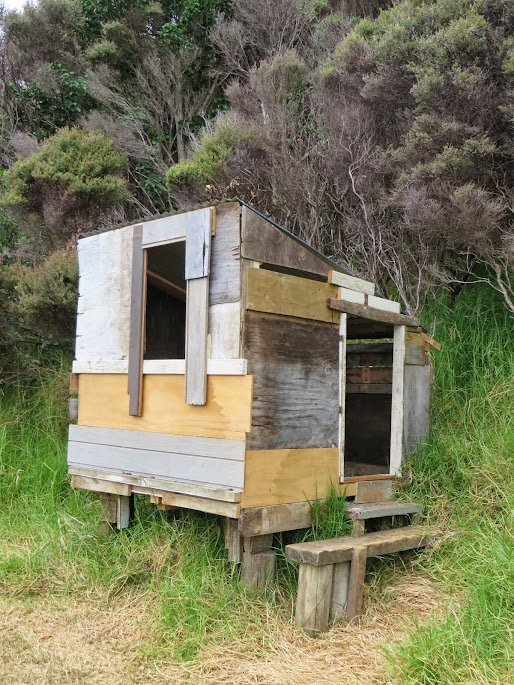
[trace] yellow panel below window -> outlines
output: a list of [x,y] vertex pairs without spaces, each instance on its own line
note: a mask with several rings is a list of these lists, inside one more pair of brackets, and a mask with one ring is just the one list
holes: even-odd
[[339,457],[337,448],[314,448],[310,449],[290,449],[247,451],[245,466],[245,485],[240,508],[248,508],[326,498],[333,484],[335,488],[339,488]]
[[202,406],[186,405],[184,397],[184,376],[170,375],[145,375],[143,383],[143,415],[139,417],[129,416],[129,396],[127,392],[127,376],[123,374],[81,374],[80,381],[78,425],[80,425],[196,436],[242,440],[251,426],[252,376],[209,376],[207,384],[207,403]]

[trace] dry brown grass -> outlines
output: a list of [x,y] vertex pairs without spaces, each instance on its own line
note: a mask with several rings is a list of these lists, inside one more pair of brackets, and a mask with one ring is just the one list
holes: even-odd
[[309,685],[358,683],[373,685],[385,682],[385,666],[382,648],[401,640],[412,625],[415,616],[420,623],[441,607],[442,600],[426,579],[412,575],[401,578],[387,590],[387,597],[380,603],[368,606],[362,626],[338,626],[318,639],[308,639],[270,610],[267,629],[266,638],[256,639],[249,626],[249,636],[210,647],[194,663],[176,664],[166,659],[156,660],[154,650],[156,642],[152,616],[156,609],[152,597],[135,596],[109,603],[82,599],[76,602],[67,597],[33,597],[29,599],[0,598],[0,682],[6,685],[101,685],[129,685],[185,683],[294,685]]

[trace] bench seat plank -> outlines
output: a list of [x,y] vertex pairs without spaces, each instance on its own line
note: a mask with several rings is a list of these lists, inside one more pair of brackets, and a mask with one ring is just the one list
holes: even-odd
[[285,549],[286,558],[299,563],[319,566],[344,562],[352,559],[353,549],[357,546],[367,548],[367,557],[379,556],[415,548],[423,547],[427,545],[430,539],[427,529],[420,526],[411,526],[400,528],[367,534],[359,538],[351,537],[346,537],[287,545]]

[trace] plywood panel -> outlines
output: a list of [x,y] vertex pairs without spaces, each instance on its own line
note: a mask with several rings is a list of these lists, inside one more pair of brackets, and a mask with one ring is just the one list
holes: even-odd
[[112,359],[113,360],[128,359],[132,257],[132,245],[133,225],[78,240],[79,282],[79,298],[78,302],[75,355],[78,360]]
[[252,376],[212,376],[208,377],[207,402],[204,406],[191,406],[184,403],[184,377],[172,375],[149,375],[145,377],[143,416],[139,417],[128,416],[127,376],[122,374],[83,374],[80,381],[79,425],[177,434],[242,440],[251,428]]
[[325,498],[330,491],[332,483],[337,487],[339,462],[338,447],[324,449],[304,449],[247,451],[246,458],[245,483],[241,504],[242,508],[264,506]]
[[316,281],[255,268],[247,267],[246,272],[246,305],[247,309],[263,312],[290,316],[333,323],[339,322],[339,313],[327,308],[327,298],[337,298],[337,287]]
[[331,447],[338,444],[339,400],[339,332],[337,326],[271,316],[254,312],[247,312],[245,322],[245,352],[248,356],[249,371],[254,377],[254,394],[251,432],[248,438],[248,449],[274,449],[320,447]]
[[243,205],[242,210],[242,243],[241,248],[243,257],[249,259],[284,267],[326,276],[332,267],[290,236],[283,232],[268,221]]
[[241,285],[240,226],[240,206],[238,202],[220,204],[216,209],[216,232],[212,239],[211,250],[210,292],[209,305],[223,303],[240,301]]

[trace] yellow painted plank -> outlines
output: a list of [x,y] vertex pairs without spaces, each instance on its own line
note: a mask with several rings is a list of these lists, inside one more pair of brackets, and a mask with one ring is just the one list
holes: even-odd
[[263,312],[334,323],[339,323],[339,312],[329,309],[327,305],[327,298],[337,298],[338,287],[321,282],[251,267],[247,267],[246,274],[246,305],[247,309]]
[[144,375],[143,398],[143,415],[139,417],[129,415],[129,397],[127,393],[127,374],[82,374],[80,380],[79,409],[78,425],[196,436],[243,440],[251,425],[252,376],[208,376],[207,403],[201,406],[187,405],[184,400],[184,375]]
[[332,482],[336,487],[339,479],[339,456],[338,448],[291,449],[246,451],[245,485],[240,508],[245,508],[265,506],[325,498],[330,491]]

